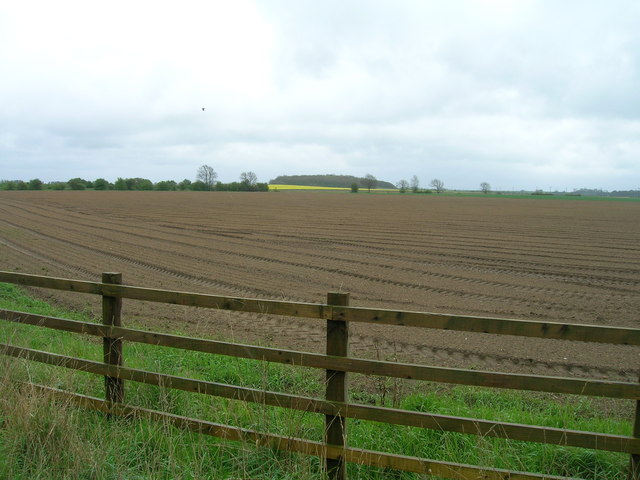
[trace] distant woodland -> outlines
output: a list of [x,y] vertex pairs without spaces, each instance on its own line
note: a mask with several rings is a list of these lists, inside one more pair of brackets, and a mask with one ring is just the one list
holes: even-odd
[[[326,187],[350,188],[352,184],[364,185],[364,178],[347,175],[282,175],[270,180],[269,184]],[[389,182],[378,180],[376,182],[376,188],[396,189],[396,186]]]

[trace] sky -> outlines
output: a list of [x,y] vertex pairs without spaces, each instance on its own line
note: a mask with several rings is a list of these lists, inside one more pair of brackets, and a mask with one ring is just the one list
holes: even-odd
[[393,183],[416,175],[425,188],[436,177],[450,189],[478,189],[482,181],[499,190],[571,190],[584,187],[611,190],[640,189],[640,3],[636,0],[458,0],[446,1],[410,0],[118,1],[0,1],[0,179],[56,180],[141,177],[154,181],[194,179],[199,165],[212,165],[222,182],[236,181],[243,171],[253,171],[263,183],[281,175],[314,174],[372,175]]

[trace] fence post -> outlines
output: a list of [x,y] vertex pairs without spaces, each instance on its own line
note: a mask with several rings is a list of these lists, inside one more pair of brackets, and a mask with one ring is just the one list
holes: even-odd
[[[103,324],[109,326],[121,326],[121,316],[122,298],[118,297],[108,296],[103,294],[102,306],[103,320]],[[122,338],[103,337],[103,341],[104,363],[120,366],[123,366]],[[114,402],[124,402],[124,382],[122,379],[105,376],[105,397],[107,401]],[[122,284],[122,274],[106,272],[102,274],[102,283],[117,284]]]
[[[640,480],[640,454],[631,454],[629,471],[628,478],[630,480]],[[640,435],[640,400],[637,400],[636,403],[634,424],[633,431],[633,436],[639,439]]]
[[[349,332],[348,322],[341,320],[327,320],[327,337],[326,354],[334,356],[348,356]],[[346,372],[326,369],[326,397],[327,401],[348,402],[348,381]],[[345,447],[347,431],[346,418],[340,415],[326,415],[325,443]],[[326,459],[326,469],[328,476],[331,480],[346,480],[346,466],[344,460],[341,456],[337,459]],[[327,293],[327,304],[337,306],[349,306],[349,293]]]

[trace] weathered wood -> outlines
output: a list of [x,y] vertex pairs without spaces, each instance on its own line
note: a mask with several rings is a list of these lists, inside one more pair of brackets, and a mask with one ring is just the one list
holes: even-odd
[[[328,319],[327,324],[326,350],[327,356],[348,357],[349,333],[349,327],[347,321]],[[347,373],[339,370],[326,369],[326,400],[344,403],[348,402],[348,382]],[[325,415],[325,443],[344,448],[347,443],[347,425],[346,418],[342,415]],[[346,464],[343,457],[335,459],[327,458],[325,464],[328,477],[332,480],[346,480]],[[327,305],[347,306],[349,302],[349,293],[329,293],[327,297]]]
[[29,384],[30,388],[38,390],[66,403],[71,402],[80,407],[126,417],[142,418],[157,421],[180,428],[233,441],[247,442],[254,445],[300,453],[319,457],[338,458],[344,455],[345,461],[361,464],[431,475],[454,480],[482,479],[487,480],[576,480],[572,478],[488,468],[481,468],[463,464],[453,463],[354,448],[340,448],[294,437],[287,437],[264,433],[167,413],[159,411],[121,404],[113,404],[98,398],[78,394],[39,385]]
[[0,271],[0,282],[6,282],[20,285],[37,287],[76,292],[81,293],[102,295],[102,284],[100,283],[76,280],[63,279],[59,278],[35,275],[11,272]]
[[424,312],[400,311],[343,306],[332,307],[328,305],[219,296],[119,285],[106,285],[99,283],[39,276],[0,271],[0,281],[24,285],[133,299],[156,302],[237,311],[321,319],[326,319],[460,331],[521,336],[576,341],[630,345],[640,345],[640,329],[564,323],[453,315]]
[[[325,444],[286,438],[289,443],[302,442],[303,450],[316,444],[315,454],[325,457],[330,479],[346,479],[345,461],[360,463],[364,453],[377,455],[361,463],[454,478],[483,478],[490,479],[543,478],[526,473],[479,469],[465,465],[436,462],[441,470],[412,467],[432,461],[346,448],[346,418],[355,418],[472,434],[620,452],[631,453],[629,479],[640,480],[640,384],[530,375],[521,375],[424,366],[348,358],[348,321],[566,340],[631,345],[640,345],[640,329],[439,314],[348,307],[348,295],[329,294],[326,305],[217,296],[128,286],[121,285],[121,274],[104,273],[100,283],[0,271],[0,281],[103,296],[103,326],[0,309],[0,317],[12,321],[103,336],[105,364],[8,345],[0,345],[0,353],[104,375],[107,401],[110,413],[124,402],[124,383],[125,379],[253,402],[326,414]],[[633,437],[628,437],[481,420],[348,404],[347,372],[490,387],[636,399],[636,415]],[[327,319],[327,355],[265,348],[126,329],[121,327],[122,298],[238,311]],[[296,365],[327,369],[327,401],[177,377],[123,367],[122,341],[125,337],[140,342]],[[252,432],[259,438],[284,438]]]
[[471,332],[532,337],[602,343],[633,345],[640,345],[640,329],[564,323],[467,316],[423,312],[399,311],[353,307],[334,308],[334,318],[340,318],[348,321],[438,329]]
[[[122,298],[109,296],[104,295],[102,301],[103,325],[110,326],[121,327],[121,320]],[[107,335],[103,337],[103,350],[105,363],[119,367],[123,365],[123,361],[122,338]],[[121,378],[110,376],[105,376],[105,397],[108,401],[115,402],[124,402],[124,383]],[[122,273],[102,273],[102,283],[122,284]]]
[[289,302],[236,297],[230,297],[138,287],[82,281],[0,271],[0,281],[23,285],[62,290],[155,302],[188,306],[246,312],[323,319],[330,318],[331,312],[324,305],[299,302]]
[[117,367],[98,362],[20,347],[0,344],[0,353],[13,356],[99,375],[108,375],[137,382],[209,395],[308,412],[401,425],[467,434],[558,445],[570,446],[625,453],[640,453],[640,439],[633,437],[517,424],[394,409],[337,402],[224,384],[175,376],[125,367]]
[[[636,452],[631,454],[630,460],[630,464],[628,478],[630,480],[640,480],[640,452]],[[638,438],[640,437],[640,401],[636,401],[635,410],[635,414],[633,430],[633,437]]]
[[143,288],[139,287],[122,286],[111,289],[107,288],[110,293],[121,296],[125,298],[180,305],[245,312],[312,318],[325,318],[329,313],[322,304],[315,304],[296,302],[290,302],[233,297],[229,297],[183,292],[177,292],[164,290]]
[[238,344],[116,327],[107,330],[101,325],[20,313],[13,321],[35,321],[44,326],[60,325],[65,330],[101,336],[106,334],[125,340],[224,355],[314,368],[329,369],[362,374],[488,387],[627,399],[640,399],[640,385],[636,383],[602,380],[503,373],[436,367],[345,357],[336,357],[319,354]]

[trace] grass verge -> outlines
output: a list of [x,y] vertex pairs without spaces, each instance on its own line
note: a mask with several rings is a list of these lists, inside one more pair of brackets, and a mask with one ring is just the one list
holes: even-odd
[[[94,396],[103,396],[103,378],[8,357],[0,358],[0,478],[31,479],[107,479],[118,478],[323,479],[320,461],[316,458],[280,452],[181,431],[168,425],[136,419],[108,419],[102,414],[62,404],[17,382],[26,380]],[[449,461],[591,479],[626,479],[627,455],[481,437],[355,420],[349,420],[349,446]],[[389,384],[371,389],[355,388],[351,400],[361,403],[394,404],[405,409],[573,429],[630,435],[630,420],[620,407],[588,399],[558,399],[552,396],[464,387],[447,387],[422,383],[405,396],[388,395]],[[124,346],[127,366],[182,376],[270,390],[322,397],[322,381],[318,371],[132,343]],[[127,382],[127,402],[134,405],[282,435],[322,440],[323,418],[317,415]],[[0,341],[100,361],[103,345],[100,339],[0,321]],[[65,311],[43,301],[35,300],[13,285],[0,284],[0,308],[92,321],[86,314]],[[350,478],[383,479],[408,479],[424,477],[349,464]]]

